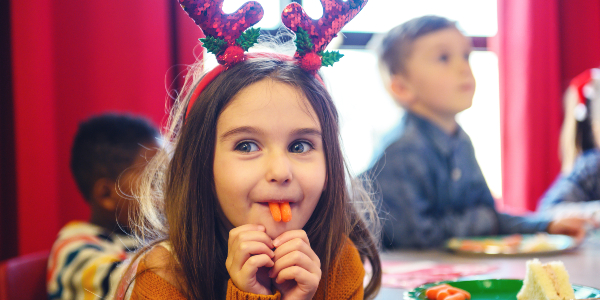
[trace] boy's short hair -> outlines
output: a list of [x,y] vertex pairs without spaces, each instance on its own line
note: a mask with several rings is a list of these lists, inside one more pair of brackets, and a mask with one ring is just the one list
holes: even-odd
[[457,28],[455,22],[442,17],[432,15],[428,15],[412,19],[395,27],[388,32],[384,37],[379,48],[379,62],[380,70],[384,79],[389,79],[390,75],[406,72],[405,65],[407,59],[411,54],[413,43],[420,37],[432,32],[448,28]]
[[116,181],[122,172],[130,166],[136,158],[142,144],[155,142],[160,135],[157,129],[145,118],[110,113],[91,118],[81,123],[76,134],[71,151],[70,167],[77,185],[84,198],[89,201],[91,197],[92,189],[96,181],[101,178],[109,178]]

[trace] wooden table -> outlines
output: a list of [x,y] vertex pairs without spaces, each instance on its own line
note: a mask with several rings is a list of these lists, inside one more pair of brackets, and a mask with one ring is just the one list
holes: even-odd
[[[429,261],[449,263],[486,263],[493,264],[499,268],[494,271],[484,275],[470,276],[461,279],[465,280],[492,279],[524,279],[526,270],[526,261],[533,258],[532,256],[509,257],[473,256],[458,255],[448,252],[438,250],[416,251],[399,251],[383,253],[381,255],[382,261]],[[571,283],[574,284],[593,287],[600,289],[600,241],[596,240],[592,241],[588,240],[575,250],[555,255],[539,256],[538,257],[542,263],[555,260],[559,260],[563,262],[570,276]],[[404,290],[400,289],[382,288],[376,299],[380,300],[395,299],[402,299]]]

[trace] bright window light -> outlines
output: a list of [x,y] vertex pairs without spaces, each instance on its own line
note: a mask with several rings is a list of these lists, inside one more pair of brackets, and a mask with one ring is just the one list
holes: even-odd
[[[254,0],[260,3],[264,10],[264,14],[262,20],[253,27],[259,27],[263,29],[274,29],[278,28],[281,22],[281,13],[282,9],[280,6],[280,0]],[[246,0],[228,0],[223,2],[223,12],[228,14],[234,12],[241,7],[244,3],[249,2]]]
[[470,62],[476,81],[476,89],[473,101],[472,107],[459,114],[457,118],[458,122],[465,131],[470,137],[475,149],[475,155],[494,198],[502,198],[501,146],[500,131],[499,75],[498,70],[498,59],[495,53],[487,51],[476,51],[471,54]]
[[[497,0],[422,0],[418,1],[400,0],[371,0],[357,16],[344,27],[343,31],[370,32],[386,32],[397,25],[416,17],[427,15],[439,15],[455,21],[459,21],[459,25],[466,35],[473,36],[494,36],[497,31]],[[322,16],[322,6],[319,0],[303,0],[303,6],[309,16],[316,19]]]

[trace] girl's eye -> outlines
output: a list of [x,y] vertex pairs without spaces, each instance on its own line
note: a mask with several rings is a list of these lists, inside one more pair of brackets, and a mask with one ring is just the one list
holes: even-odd
[[449,61],[449,55],[445,54],[443,54],[439,56],[438,59],[440,61],[445,63]]
[[290,145],[289,151],[293,153],[303,153],[309,151],[313,149],[312,145],[310,143],[303,141],[297,141]]
[[236,145],[235,150],[238,151],[248,153],[258,151],[259,149],[255,142],[243,141]]

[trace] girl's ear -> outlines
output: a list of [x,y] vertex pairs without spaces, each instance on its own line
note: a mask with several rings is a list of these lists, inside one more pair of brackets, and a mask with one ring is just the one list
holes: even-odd
[[116,184],[113,180],[106,178],[99,178],[95,183],[92,190],[92,200],[96,203],[101,207],[107,211],[115,211],[117,207],[118,201],[115,200],[116,188]]
[[391,76],[391,77],[389,90],[393,97],[397,102],[397,103],[403,107],[407,107],[411,105],[415,100],[415,95],[413,91],[412,87],[406,76],[401,74],[395,74]]

